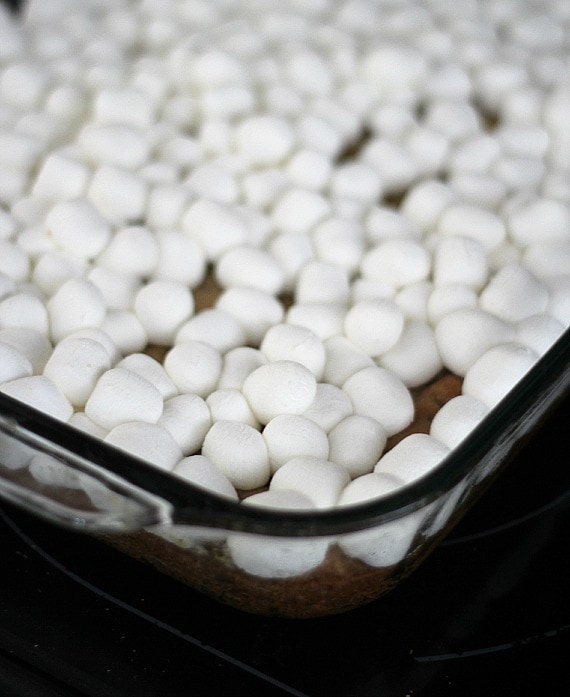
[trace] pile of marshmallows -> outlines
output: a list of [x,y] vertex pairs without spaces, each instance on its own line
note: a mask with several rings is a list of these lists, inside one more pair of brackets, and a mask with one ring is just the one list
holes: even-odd
[[[336,0],[30,0],[17,18],[0,5],[0,391],[197,484],[237,500],[239,491],[266,488],[243,502],[285,508],[328,508],[382,495],[431,470],[490,411],[570,325],[570,87],[568,69],[570,10],[562,0],[399,1]],[[437,413],[429,434],[410,435],[385,454],[386,440],[409,425],[415,413],[410,390],[431,381],[444,368],[464,378],[462,392]],[[223,290],[211,308],[196,311],[194,291],[211,272]],[[144,352],[150,344],[167,347],[163,363]],[[29,470],[49,483],[50,469],[37,464]]]

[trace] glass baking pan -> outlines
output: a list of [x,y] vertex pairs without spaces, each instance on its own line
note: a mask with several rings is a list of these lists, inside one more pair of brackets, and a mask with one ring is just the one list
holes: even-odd
[[423,477],[384,496],[366,502],[327,510],[280,510],[244,505],[206,491],[0,393],[0,497],[52,522],[92,535],[221,602],[248,612],[294,618],[324,616],[343,612],[377,599],[410,575],[481,495],[523,443],[570,391],[570,330],[566,332],[539,361],[442,462]]

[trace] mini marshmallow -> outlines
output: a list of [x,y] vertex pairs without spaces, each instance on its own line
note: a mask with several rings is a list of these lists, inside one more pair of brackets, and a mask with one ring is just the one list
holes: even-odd
[[244,199],[247,204],[259,209],[265,209],[273,204],[290,183],[286,173],[281,167],[271,167],[258,170],[254,170],[244,173],[241,181]]
[[206,399],[206,403],[210,411],[212,422],[221,421],[235,421],[246,424],[258,429],[260,425],[253,413],[247,401],[239,389],[231,388],[218,388],[208,395]]
[[141,225],[130,225],[119,228],[113,236],[108,245],[97,258],[97,264],[115,271],[127,274],[133,274],[143,277],[151,276],[158,264],[159,249],[157,241],[150,229]]
[[538,359],[538,355],[527,346],[514,342],[498,344],[490,348],[479,357],[471,366],[465,375],[462,387],[462,393],[476,398],[492,408],[513,388],[534,365]]
[[437,179],[427,179],[419,182],[411,187],[404,196],[400,208],[400,214],[412,221],[421,231],[427,231],[435,225],[445,209],[455,201],[456,195],[450,187]]
[[347,394],[339,387],[328,383],[318,383],[315,397],[307,409],[303,412],[303,416],[313,421],[317,424],[327,433],[340,421],[353,413],[353,409],[351,401]]
[[409,153],[404,145],[389,138],[377,137],[368,141],[361,150],[360,159],[374,168],[381,179],[384,192],[398,192],[408,187],[417,177],[419,173],[418,166],[413,156]]
[[299,147],[308,149],[321,153],[331,160],[337,157],[343,149],[343,140],[342,133],[332,124],[325,119],[316,115],[309,113],[301,113],[296,120],[295,123]]
[[435,328],[435,336],[437,344],[444,366],[457,375],[464,376],[469,369],[480,356],[491,347],[510,341],[514,336],[514,329],[511,324],[480,308],[463,308],[447,314],[441,318]]
[[265,442],[260,432],[254,428],[244,423],[225,421],[214,422],[205,437],[202,448],[202,452],[230,481],[237,489],[248,490],[263,486],[268,482],[270,475],[269,459]]
[[155,231],[154,235],[158,245],[158,258],[152,274],[153,280],[167,280],[180,282],[191,288],[195,288],[203,281],[206,274],[206,259],[204,251],[197,242],[188,235],[176,229],[160,229]]
[[521,258],[521,263],[532,274],[543,283],[546,283],[549,277],[563,276],[568,274],[570,267],[570,240],[566,241],[554,242],[542,242],[529,245],[524,251]]
[[140,175],[133,171],[113,165],[101,164],[95,171],[87,190],[87,197],[109,221],[120,226],[142,219],[145,213],[148,190],[148,185]]
[[107,435],[108,431],[94,423],[83,411],[75,411],[67,422],[69,425],[97,438],[103,439]]
[[106,88],[99,91],[94,100],[93,107],[95,121],[100,124],[121,124],[143,129],[150,127],[154,121],[153,104],[146,94],[140,89],[120,87],[121,88]]
[[528,347],[538,355],[541,356],[552,346],[563,333],[565,328],[563,324],[554,317],[548,314],[542,313],[529,316],[518,322],[515,327],[515,331],[514,340]]
[[79,329],[91,327],[100,327],[106,315],[106,305],[101,291],[92,283],[86,279],[78,278],[70,278],[62,284],[47,302],[47,307],[50,323],[50,335],[53,341],[57,342],[69,334]]
[[472,287],[458,283],[446,285],[438,285],[432,289],[427,302],[427,314],[429,322],[431,326],[436,326],[440,319],[445,315],[456,310],[466,308],[476,308],[478,304],[478,296],[476,291]]
[[284,310],[279,300],[270,294],[255,288],[233,286],[225,290],[218,298],[214,308],[223,310],[236,319],[245,331],[247,342],[253,345],[259,344],[268,329],[283,320]]
[[222,369],[218,383],[218,388],[223,389],[241,389],[243,383],[247,376],[257,368],[265,364],[267,360],[260,350],[252,347],[244,346],[237,346],[224,354]]
[[44,303],[38,296],[25,292],[20,292],[12,295],[0,301],[0,327],[26,327],[37,331],[47,336],[49,333],[49,322],[47,310]]
[[115,365],[120,360],[122,356],[115,343],[107,332],[100,328],[88,327],[74,331],[65,338],[82,339],[87,339],[97,342],[103,346],[107,353],[111,362],[111,365]]
[[32,457],[28,466],[28,472],[39,483],[44,486],[56,487],[59,489],[78,489],[82,488],[81,479],[81,474],[72,470],[68,465],[56,457],[42,452],[36,452]]
[[440,372],[443,366],[433,331],[425,322],[416,320],[407,320],[399,339],[395,345],[382,354],[378,360],[378,364],[396,374],[408,388],[418,387],[430,381]]
[[302,414],[312,402],[316,394],[316,379],[309,369],[297,362],[288,360],[278,360],[264,365],[253,371],[245,380],[242,387],[243,393],[260,423],[265,424],[275,417],[282,414]]
[[177,395],[165,400],[162,413],[157,422],[172,436],[185,456],[195,453],[201,448],[204,438],[212,423],[210,411],[204,399],[198,395],[187,393]]
[[261,114],[244,118],[237,127],[235,133],[235,146],[237,153],[247,161],[252,167],[269,166],[281,163],[291,151],[295,143],[295,133],[288,121],[283,118],[267,114]]
[[8,131],[0,127],[0,165],[26,173],[30,173],[35,166],[40,156],[42,148],[42,143],[38,138],[30,135]]
[[45,296],[52,296],[63,283],[71,278],[81,276],[85,274],[87,270],[87,264],[86,260],[76,258],[68,255],[63,252],[56,249],[51,249],[44,252],[36,259],[31,279],[35,286],[43,292]]
[[24,111],[30,111],[39,105],[51,82],[50,70],[39,62],[31,61],[15,61],[3,68],[0,79],[0,97],[7,102]]
[[0,272],[17,282],[26,281],[29,277],[31,266],[29,258],[24,251],[13,242],[8,240],[0,240]]
[[38,374],[42,373],[44,366],[52,352],[53,348],[52,344],[48,337],[44,334],[35,329],[24,327],[10,327],[0,328],[0,342],[11,346],[23,354],[30,362],[32,366],[34,374]]
[[223,288],[234,286],[243,286],[255,288],[272,295],[277,295],[283,289],[284,274],[280,266],[270,253],[262,249],[246,245],[239,245],[231,248],[220,255],[214,271],[215,278]]
[[333,427],[328,434],[329,444],[329,452],[328,459],[345,467],[351,478],[359,477],[372,471],[379,459],[386,445],[387,437],[384,429],[379,422],[370,417],[355,414],[345,418]]
[[422,433],[414,433],[405,437],[381,457],[375,467],[374,472],[394,475],[402,479],[407,483],[411,482],[429,473],[449,454],[450,448],[432,436]]
[[364,278],[374,280],[398,288],[425,280],[431,271],[431,256],[427,249],[418,240],[400,237],[385,240],[370,249],[363,257],[361,263],[361,271]]
[[174,384],[168,376],[160,362],[147,354],[136,352],[122,358],[114,367],[125,368],[138,374],[151,382],[160,392],[165,401],[177,395],[177,390]]
[[210,161],[209,162],[198,164],[192,171],[185,181],[185,183],[191,195],[216,201],[225,204],[233,204],[238,200],[240,193],[239,185],[235,175],[228,167],[222,166],[220,162]]
[[109,124],[105,125],[88,123],[78,134],[77,143],[82,155],[88,162],[98,164],[103,163],[134,170],[141,167],[147,160],[150,154],[149,144],[141,131],[132,127],[120,124]]
[[356,347],[368,355],[374,357],[382,354],[394,346],[401,336],[404,325],[404,314],[394,301],[390,299],[374,299],[361,301],[355,304],[347,311],[344,322],[344,333],[348,340],[353,343]]
[[193,393],[205,398],[209,394],[215,389],[221,372],[222,358],[219,352],[211,346],[203,342],[193,340],[175,345],[167,353],[164,360],[164,367],[169,376],[181,393]]
[[439,132],[435,129],[423,126],[414,126],[405,136],[405,145],[408,152],[412,158],[420,174],[424,176],[432,175],[436,175],[442,168],[446,164],[450,149],[450,143],[446,135]]
[[442,235],[470,237],[480,242],[487,252],[494,250],[502,244],[506,237],[506,230],[504,222],[497,214],[483,208],[467,204],[451,204],[443,212],[437,224],[437,231]]
[[103,373],[111,368],[111,361],[108,353],[101,343],[85,338],[63,338],[55,347],[43,370],[43,374],[52,380],[75,407],[82,408],[91,394],[99,378]]
[[408,285],[398,290],[393,299],[404,314],[406,319],[427,322],[428,315],[427,308],[429,298],[433,289],[433,285],[431,281],[425,280]]
[[191,291],[183,284],[177,281],[161,280],[156,280],[150,282],[139,289],[135,297],[133,308],[145,329],[150,342],[159,345],[170,345],[183,323],[188,320],[194,311],[194,299]]
[[109,310],[100,328],[103,331],[110,337],[120,353],[124,355],[141,351],[148,345],[148,337],[144,328],[138,317],[134,312],[127,310]]
[[285,168],[285,171],[292,185],[305,189],[317,191],[322,191],[328,183],[332,170],[332,166],[329,158],[323,153],[316,151],[303,148],[293,154],[289,159]]
[[247,335],[241,324],[230,314],[218,308],[209,308],[203,310],[191,317],[179,327],[174,339],[175,344],[196,340],[209,344],[223,354],[232,349],[244,345],[247,341]]
[[362,369],[349,377],[341,388],[347,393],[353,404],[355,414],[366,416],[376,419],[384,428],[388,437],[402,430],[412,422],[414,414],[414,406],[411,394],[399,377],[385,368],[373,366]]
[[242,218],[228,206],[219,202],[202,199],[191,203],[182,216],[181,221],[182,229],[194,239],[202,248],[208,260],[217,260],[224,251],[236,245],[245,243],[247,239],[247,230]]
[[229,499],[237,501],[238,497],[236,490],[228,478],[203,455],[193,455],[184,458],[177,463],[171,472],[194,485]]
[[461,235],[455,235],[451,237],[437,236],[433,253],[433,265],[432,276],[435,286],[460,284],[472,288],[476,291],[480,291],[488,279],[489,267],[485,248],[479,240]]
[[58,247],[66,253],[85,259],[93,259],[104,249],[111,239],[111,227],[94,206],[85,197],[56,203],[49,211],[45,219],[45,224]]
[[159,391],[150,381],[136,373],[125,368],[111,368],[100,376],[94,388],[86,402],[84,410],[87,416],[98,425],[110,431],[116,426],[123,423],[134,421],[145,421],[149,423],[156,423],[161,415],[163,408],[163,400]]
[[489,407],[481,401],[469,395],[464,394],[454,397],[437,411],[430,425],[429,435],[436,439],[451,449],[455,448],[482,420],[489,411]]
[[88,166],[74,153],[63,149],[53,151],[46,156],[38,166],[38,171],[32,186],[31,192],[33,196],[39,199],[49,201],[69,201],[81,198],[87,189],[90,173]]
[[372,204],[381,196],[383,185],[382,178],[375,168],[368,164],[354,161],[342,164],[333,169],[329,181],[328,187],[330,192],[333,196],[342,198],[344,197]]
[[70,418],[73,412],[73,406],[53,381],[45,375],[33,375],[20,377],[0,385],[0,392],[20,401],[52,417],[65,422]]
[[325,303],[338,304],[342,305],[348,303],[349,291],[349,280],[348,273],[343,269],[333,264],[312,259],[306,262],[299,271],[295,292],[295,303],[300,304]]
[[177,182],[168,182],[160,181],[151,186],[148,195],[146,211],[146,221],[149,226],[157,231],[162,230],[167,230],[176,227],[189,201],[189,194],[186,188],[181,184]]
[[534,197],[529,201],[516,208],[505,216],[509,235],[517,245],[524,247],[536,243],[564,241],[570,239],[570,210],[563,202],[552,199]]
[[142,285],[141,277],[135,274],[122,272],[100,265],[95,265],[86,273],[86,278],[96,286],[102,294],[108,310],[131,310],[136,296]]
[[295,303],[288,308],[285,319],[286,323],[302,326],[310,329],[323,341],[332,336],[335,336],[342,333],[346,310],[346,306],[336,303],[314,303]]
[[131,421],[115,425],[104,438],[105,442],[157,467],[169,471],[182,459],[182,453],[178,445],[169,433],[159,425],[142,421]]
[[328,338],[324,341],[326,356],[326,361],[323,376],[324,381],[340,388],[352,375],[361,370],[375,365],[372,358],[352,343],[349,339],[342,335],[336,335]]
[[349,276],[355,275],[359,267],[361,258],[364,253],[366,241],[363,227],[360,223],[338,217],[332,217],[317,225],[311,233],[311,237],[316,258],[321,262],[335,265],[346,271]]
[[500,268],[482,291],[479,298],[479,306],[484,310],[508,322],[517,322],[532,315],[544,312],[547,306],[549,297],[547,288],[542,284],[528,271],[524,267],[517,264],[511,264]]
[[501,151],[501,147],[496,137],[487,133],[478,133],[455,144],[453,149],[449,157],[449,161],[452,172],[459,173],[467,172],[474,173],[483,173],[488,171],[490,167]]
[[[254,576],[265,578],[285,578],[294,577],[306,573],[319,566],[325,558],[329,545],[328,538],[289,538],[255,535],[233,534],[228,537],[227,544],[233,563],[239,568]],[[257,493],[245,498],[242,504],[269,508],[275,510],[302,510],[309,511],[315,508],[311,499],[297,491],[285,490],[274,490]]]
[[289,461],[300,456],[317,458],[327,460],[329,452],[329,444],[326,432],[316,423],[303,415],[293,414],[282,414],[273,418],[265,425],[262,434],[267,447],[270,467],[273,474]]
[[304,233],[308,232],[331,213],[331,204],[324,196],[317,192],[297,187],[291,187],[282,194],[276,202],[271,212],[271,219],[274,226],[280,232]]
[[33,373],[33,369],[31,361],[21,352],[15,347],[0,341],[0,384],[23,377],[30,377]]
[[491,168],[491,173],[503,182],[509,190],[521,190],[538,188],[546,172],[546,166],[542,159],[503,154],[496,159]]
[[289,323],[279,323],[268,329],[260,345],[260,349],[268,362],[279,360],[291,360],[300,363],[309,369],[318,381],[322,378],[326,358],[324,345],[321,339],[310,329]]
[[298,273],[305,263],[315,256],[311,236],[307,233],[295,233],[277,232],[268,243],[268,250],[280,266],[284,274],[283,283],[283,289],[291,291],[294,287]]
[[286,490],[297,491],[306,496],[320,509],[334,507],[343,489],[350,482],[350,476],[347,470],[341,465],[323,458],[308,456],[297,456],[285,463],[274,473],[269,486],[269,491]]

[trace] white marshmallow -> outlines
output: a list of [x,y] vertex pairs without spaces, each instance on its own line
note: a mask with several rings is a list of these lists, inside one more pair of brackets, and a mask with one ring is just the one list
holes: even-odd
[[427,313],[429,322],[431,326],[435,326],[444,315],[459,309],[466,308],[475,308],[478,304],[478,295],[474,288],[460,283],[444,285],[438,285],[432,289],[427,302]]
[[27,292],[15,293],[0,301],[0,327],[26,327],[37,331],[47,336],[49,333],[49,322],[47,310],[43,301],[37,296]]
[[215,278],[222,287],[226,288],[232,286],[243,286],[255,288],[272,295],[278,294],[283,289],[284,275],[282,269],[269,252],[249,245],[240,245],[227,250],[219,256],[214,272]]
[[136,352],[128,355],[123,358],[116,363],[115,367],[128,369],[138,374],[148,380],[158,389],[161,394],[163,399],[167,400],[177,395],[177,389],[158,360],[144,353]]
[[142,351],[148,344],[148,338],[145,329],[135,313],[128,310],[109,310],[104,320],[100,327],[112,340],[121,354],[126,355],[136,352]]
[[49,211],[45,219],[45,224],[57,245],[66,253],[85,259],[93,259],[104,249],[111,239],[111,227],[92,204],[86,198],[79,198],[69,201],[63,201],[55,204]]
[[464,394],[454,397],[437,411],[430,425],[429,435],[441,442],[451,449],[455,448],[482,420],[489,411],[489,407],[479,400],[469,395]]
[[281,193],[286,189],[289,184],[289,180],[285,171],[280,167],[270,167],[258,170],[256,169],[245,172],[241,180],[244,199],[247,204],[259,209],[264,209],[272,205]]
[[73,406],[53,381],[44,375],[33,375],[20,377],[4,383],[0,387],[1,392],[26,404],[50,416],[62,421],[67,421],[73,413]]
[[158,389],[147,379],[125,368],[112,368],[100,376],[94,388],[86,402],[84,411],[88,417],[98,425],[109,430],[120,424],[132,421],[145,421],[149,423],[156,423],[162,413],[163,407],[162,397]]
[[390,450],[383,455],[374,468],[374,472],[394,475],[402,479],[407,483],[411,482],[429,473],[447,456],[450,450],[447,446],[432,436],[422,433],[414,433],[405,437]]
[[94,116],[97,123],[104,124],[122,124],[143,129],[149,128],[154,122],[154,110],[153,103],[141,89],[121,87],[119,88],[106,88],[101,90],[96,94],[93,104]]
[[450,187],[457,193],[458,197],[465,201],[466,203],[481,207],[492,209],[499,207],[509,191],[508,186],[500,179],[493,175],[467,172],[467,173],[452,174],[449,178],[448,182]]
[[312,241],[316,258],[323,263],[332,264],[344,270],[349,276],[353,276],[357,271],[364,253],[366,244],[364,229],[360,223],[338,217],[332,217],[317,225],[311,234]]
[[237,489],[248,490],[263,486],[268,482],[270,475],[269,459],[265,442],[260,432],[254,428],[244,423],[225,421],[214,422],[205,437],[201,452],[221,471]]
[[412,186],[405,195],[400,206],[400,213],[414,223],[420,230],[425,231],[430,229],[436,224],[442,213],[456,198],[455,192],[447,185],[437,179],[428,179],[419,182]]
[[155,232],[155,238],[158,244],[158,258],[151,277],[156,280],[167,280],[180,282],[191,288],[195,288],[203,281],[206,274],[206,260],[204,252],[198,243],[189,236],[176,229],[160,229]]
[[172,473],[201,488],[232,500],[237,501],[238,497],[236,490],[228,478],[203,455],[193,455],[184,458],[178,462],[172,471]]
[[[253,537],[249,535],[232,534],[228,537],[227,544],[232,560],[237,567],[254,576],[265,578],[286,578],[298,576],[314,569],[325,559],[330,541],[326,538],[288,538],[257,535]],[[311,510],[315,508],[313,502],[306,496],[296,491],[284,490],[262,491],[243,500],[244,505],[266,507],[276,510]]]
[[149,144],[141,131],[130,126],[119,124],[106,124],[88,123],[78,134],[77,143],[83,157],[89,162],[95,164],[103,163],[128,169],[138,169],[148,160],[150,153]]
[[563,324],[554,317],[548,314],[540,313],[527,317],[516,324],[514,339],[517,342],[527,346],[538,355],[541,356],[552,346],[563,333],[565,328]]
[[236,129],[235,134],[235,147],[239,155],[252,167],[269,166],[281,163],[291,151],[295,143],[295,132],[289,122],[283,118],[271,115],[260,115],[245,117]]
[[349,308],[346,314],[344,322],[344,332],[346,337],[359,349],[368,355],[374,357],[382,354],[394,346],[401,336],[404,325],[404,314],[394,301],[390,299],[375,299],[361,301]]
[[324,341],[328,338],[342,333],[346,307],[337,303],[324,303],[296,303],[290,306],[287,311],[285,321],[291,324],[297,325],[311,329],[320,339]]
[[477,359],[469,369],[465,375],[462,388],[462,393],[476,398],[485,403],[489,408],[493,408],[522,378],[538,360],[538,355],[528,347],[518,343],[513,342],[496,345],[490,348]]
[[281,466],[273,476],[269,487],[269,491],[286,490],[297,491],[306,496],[320,509],[334,507],[343,489],[350,482],[350,476],[347,470],[341,465],[322,458],[302,455],[293,458]]
[[38,166],[38,171],[32,186],[31,192],[33,196],[39,199],[49,201],[70,201],[82,197],[87,189],[90,173],[88,166],[73,152],[62,149],[48,153]]
[[480,241],[471,237],[460,235],[455,235],[451,237],[439,236],[435,239],[435,247],[433,253],[433,265],[432,276],[435,286],[459,284],[470,287],[477,291],[482,289],[487,280],[489,272],[489,267],[485,249]]
[[140,175],[132,171],[112,165],[101,164],[95,171],[87,190],[87,196],[107,219],[118,225],[128,224],[143,218],[145,213],[148,190],[148,185]]
[[205,398],[209,394],[215,389],[221,372],[222,358],[219,352],[210,345],[200,341],[189,341],[175,345],[169,350],[164,359],[164,367],[167,373],[178,389],[180,393],[193,393]]
[[335,335],[325,339],[324,344],[326,352],[326,361],[323,376],[324,381],[340,388],[352,375],[361,370],[368,367],[373,367],[375,364],[372,358],[352,343],[349,339],[342,335]]
[[509,235],[514,242],[520,246],[525,247],[536,243],[564,241],[570,239],[570,211],[564,203],[553,199],[533,198],[510,212],[506,216]]
[[80,329],[71,333],[65,338],[82,339],[88,339],[97,342],[102,345],[107,352],[112,365],[114,365],[121,359],[122,355],[115,343],[107,332],[100,328],[95,328],[90,327]]
[[437,231],[442,235],[470,237],[476,240],[489,252],[499,247],[504,241],[506,237],[506,231],[504,221],[496,214],[483,208],[467,204],[451,204],[443,212],[437,224]]
[[36,259],[31,279],[35,286],[39,288],[47,297],[52,296],[64,282],[71,278],[84,275],[87,269],[87,261],[80,259],[71,257],[63,252],[55,249],[49,250],[49,249],[39,254],[41,255]]
[[237,346],[224,354],[222,369],[218,383],[218,388],[223,389],[241,389],[245,378],[254,370],[267,362],[260,350],[252,347],[244,346]]
[[42,148],[42,143],[38,138],[33,136],[15,132],[0,128],[0,165],[20,171],[28,175],[36,165],[40,157]]
[[444,315],[437,324],[435,328],[435,336],[437,344],[444,366],[457,375],[464,376],[469,369],[480,356],[491,347],[510,341],[514,335],[514,329],[511,324],[480,308],[463,308]]
[[377,200],[381,196],[383,188],[383,182],[381,176],[375,168],[370,165],[363,162],[354,161],[341,164],[334,169],[331,174],[328,187],[330,192],[333,196],[342,198],[344,197],[371,204]]
[[328,183],[332,170],[332,166],[329,158],[324,154],[320,152],[303,148],[294,153],[289,159],[285,167],[285,171],[292,185],[305,189],[317,191],[322,191]]
[[416,320],[407,320],[399,339],[394,346],[382,354],[378,360],[378,364],[396,374],[408,388],[418,387],[430,381],[440,372],[443,366],[433,331],[425,322]]
[[270,294],[255,288],[233,286],[225,290],[217,299],[215,307],[224,311],[235,318],[241,325],[245,331],[247,342],[253,345],[258,345],[269,328],[283,320],[284,310],[279,300]]
[[86,273],[86,278],[96,286],[102,294],[106,305],[109,310],[131,310],[136,296],[142,285],[141,277],[133,273],[117,271],[117,270],[100,265],[95,265]]
[[362,149],[360,156],[361,160],[374,168],[378,172],[385,193],[398,192],[408,187],[417,177],[419,173],[418,166],[414,158],[407,150],[404,145],[393,139],[381,137],[376,137],[367,142]]
[[34,374],[38,374],[42,373],[44,366],[52,352],[53,348],[52,344],[48,337],[44,334],[35,329],[24,327],[8,327],[6,328],[0,328],[0,342],[7,344],[18,350],[31,362]]
[[325,362],[325,349],[322,341],[311,329],[287,323],[279,323],[269,328],[261,342],[260,349],[268,362],[279,360],[291,360],[300,363],[309,369],[318,381],[322,378]]
[[174,344],[195,340],[204,342],[214,347],[222,354],[234,348],[244,345],[247,341],[246,332],[239,322],[230,314],[218,308],[208,308],[191,317],[179,327],[174,340]]
[[530,316],[545,311],[548,303],[548,289],[523,267],[517,264],[511,264],[500,268],[482,291],[479,298],[479,304],[482,309],[508,322],[517,322]]
[[112,367],[108,352],[99,342],[85,338],[63,338],[55,347],[44,368],[43,374],[52,380],[75,407],[82,408],[91,394],[99,377]]
[[538,188],[546,172],[546,166],[542,159],[503,154],[496,159],[491,168],[491,173],[502,181],[507,186],[509,190],[521,190]]
[[431,256],[427,249],[418,240],[400,237],[383,240],[372,248],[363,256],[361,264],[361,271],[364,278],[381,282],[396,288],[400,288],[404,286],[426,280],[431,270]]
[[317,384],[317,389],[315,397],[307,409],[303,412],[303,416],[313,421],[317,424],[327,433],[338,423],[344,418],[353,414],[353,409],[352,404],[348,396],[341,388],[331,384],[322,382]]
[[303,415],[293,414],[281,414],[271,419],[265,426],[262,433],[267,448],[271,472],[274,473],[292,459],[300,456],[316,458],[327,460],[329,452],[329,443],[325,431],[316,423]]
[[177,182],[156,182],[150,189],[148,195],[146,213],[146,221],[149,226],[156,230],[167,230],[176,227],[189,201],[189,196],[188,192],[184,186]]
[[204,399],[198,395],[186,393],[177,395],[165,400],[163,410],[157,422],[172,436],[185,456],[198,452],[202,445],[204,438],[212,423],[210,411]]
[[75,411],[70,418],[67,423],[72,426],[92,436],[102,439],[107,435],[108,431],[94,423],[83,411]]
[[112,428],[103,440],[108,443],[137,457],[161,469],[170,471],[182,458],[182,453],[178,445],[169,433],[159,425],[142,421],[132,421],[125,423],[121,423]]
[[47,308],[50,324],[50,335],[52,340],[56,342],[73,332],[83,328],[94,327],[100,327],[106,315],[106,305],[101,291],[91,282],[86,279],[78,278],[70,278],[61,285],[47,302]]
[[567,241],[553,242],[542,242],[529,245],[524,251],[521,258],[521,263],[532,274],[544,284],[549,277],[553,277],[567,275],[570,268],[570,240]]
[[349,279],[347,271],[333,264],[313,259],[306,262],[299,271],[295,291],[295,302],[298,304],[325,303],[338,304],[342,305],[348,303],[349,291]]
[[202,199],[190,204],[182,216],[181,223],[183,230],[193,238],[202,247],[208,260],[217,260],[224,251],[236,245],[242,244],[247,241],[247,230],[242,218],[228,206],[219,202]]
[[258,429],[260,425],[253,413],[247,401],[240,390],[235,388],[218,388],[208,395],[205,401],[210,411],[212,422],[221,421],[235,421],[246,424]]
[[423,322],[427,322],[428,314],[427,309],[429,297],[433,288],[432,282],[428,280],[413,283],[398,290],[396,294],[393,298],[396,304],[402,311],[408,320],[414,320]]
[[362,369],[349,377],[342,387],[352,401],[355,414],[372,417],[378,421],[385,429],[387,436],[393,435],[409,425],[413,420],[414,406],[411,394],[399,377],[387,369],[375,366]]
[[336,158],[342,150],[343,146],[343,140],[342,133],[332,124],[324,118],[310,113],[301,113],[296,120],[295,123],[299,147],[308,149],[321,153],[330,159]]
[[192,315],[194,311],[194,299],[191,291],[181,282],[165,280],[156,280],[150,282],[139,289],[135,297],[133,308],[145,329],[150,342],[159,345],[171,345],[179,329]]
[[0,341],[0,384],[23,377],[31,376],[33,373],[33,367],[31,361],[21,352],[15,347]]
[[290,291],[292,290],[296,281],[298,273],[305,263],[314,257],[314,251],[311,236],[307,233],[277,232],[268,243],[268,250],[280,266],[284,274],[283,283],[283,289]]
[[216,201],[225,204],[233,204],[238,200],[240,192],[240,188],[235,174],[227,167],[216,161],[209,161],[197,165],[186,179],[185,183],[191,195]]
[[274,226],[280,232],[304,233],[308,232],[331,213],[331,204],[324,196],[317,192],[297,187],[291,187],[282,194],[276,202],[271,213],[271,219]]
[[458,173],[468,172],[473,173],[484,173],[488,171],[494,161],[501,152],[501,147],[496,137],[487,133],[478,133],[455,144],[453,150],[450,154],[449,159],[450,167],[453,172]]
[[252,372],[245,380],[242,387],[243,392],[255,415],[261,424],[265,424],[275,417],[282,414],[302,414],[310,405],[316,394],[316,379],[309,369],[297,362],[288,360],[280,360],[265,364]]
[[328,459],[345,467],[351,478],[359,477],[372,471],[379,459],[386,445],[387,437],[384,429],[380,423],[371,417],[359,415],[352,415],[345,418],[330,430],[328,435],[330,448]]
[[405,136],[405,145],[408,152],[415,164],[419,173],[423,176],[436,175],[442,168],[446,164],[450,149],[450,143],[446,135],[426,126],[414,126]]
[[39,105],[49,86],[51,81],[50,71],[38,61],[16,61],[4,67],[0,76],[0,97],[7,102],[24,111],[30,111]]
[[0,240],[0,272],[12,279],[19,282],[28,280],[31,269],[30,259],[23,250],[13,242],[8,240]]
[[158,263],[159,251],[157,240],[150,229],[141,225],[129,225],[119,228],[113,236],[108,245],[99,256],[97,260],[98,264],[115,271],[127,274],[133,274],[143,277],[148,277],[152,275]]

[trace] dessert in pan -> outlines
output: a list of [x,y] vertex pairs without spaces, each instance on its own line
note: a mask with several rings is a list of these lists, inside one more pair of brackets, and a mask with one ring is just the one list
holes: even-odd
[[411,572],[491,481],[517,445],[567,391],[569,382],[570,265],[568,13],[560,2],[478,3],[168,1],[164,2],[29,0],[16,15],[2,5],[0,16],[0,459],[3,496],[53,520],[81,527],[214,597],[251,612],[299,617],[340,612],[379,597]]

